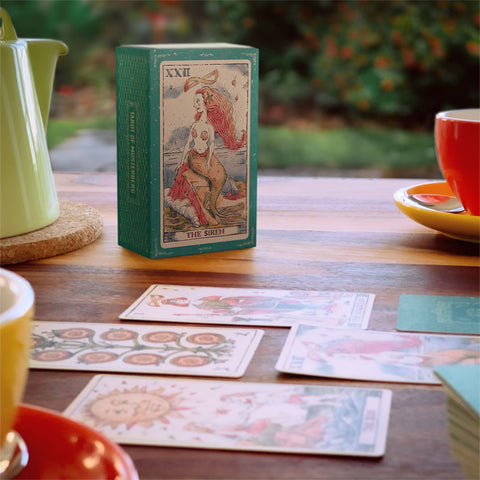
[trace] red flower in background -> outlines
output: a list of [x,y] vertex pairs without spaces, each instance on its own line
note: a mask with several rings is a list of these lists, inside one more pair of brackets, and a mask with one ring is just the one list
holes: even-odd
[[376,67],[383,68],[387,67],[391,64],[391,60],[387,57],[381,56],[377,56],[374,61],[374,64]]
[[395,46],[402,46],[404,45],[404,41],[403,36],[401,32],[397,30],[395,30],[391,33],[391,37],[393,42]]
[[336,56],[337,52],[337,43],[336,38],[332,36],[329,36],[325,39],[326,43],[326,52],[329,57],[333,57]]
[[431,36],[428,40],[432,54],[435,56],[439,57],[443,56],[444,52],[442,44],[439,38],[434,36]]
[[480,44],[474,41],[468,41],[465,46],[467,51],[471,54],[474,55],[480,55]]
[[413,49],[409,47],[402,49],[402,55],[404,63],[406,67],[410,68],[414,66],[416,61],[415,57],[415,53]]
[[167,15],[163,12],[147,10],[146,9],[142,12],[144,17],[148,20],[152,28],[153,38],[155,42],[162,42],[164,38],[164,34],[168,23],[168,19]]
[[70,85],[68,85],[62,84],[58,89],[58,94],[63,97],[67,97],[71,96],[74,92],[74,88]]
[[340,54],[342,58],[347,60],[352,58],[354,54],[354,51],[352,47],[348,46],[345,46],[341,48]]
[[381,86],[384,91],[388,91],[389,92],[394,90],[395,86],[393,80],[389,78],[386,78],[381,81]]

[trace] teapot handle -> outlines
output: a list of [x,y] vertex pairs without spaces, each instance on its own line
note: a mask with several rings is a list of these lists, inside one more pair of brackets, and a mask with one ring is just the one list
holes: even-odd
[[46,132],[48,123],[54,76],[58,56],[68,54],[68,47],[62,42],[57,40],[31,39],[26,39],[34,83],[42,118],[43,124]]
[[8,13],[4,8],[0,8],[0,41],[12,43],[17,43],[28,49],[29,59],[39,106],[45,131],[47,127],[53,83],[55,69],[57,61],[59,55],[63,55],[68,52],[68,48],[62,41],[43,39],[18,39],[10,17]]
[[0,41],[15,41],[18,39],[13,25],[10,17],[8,13],[4,8],[0,7]]

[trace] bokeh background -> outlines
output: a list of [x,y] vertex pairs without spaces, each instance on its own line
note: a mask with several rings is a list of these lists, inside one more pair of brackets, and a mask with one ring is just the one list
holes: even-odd
[[115,129],[115,49],[118,45],[143,43],[228,42],[254,46],[260,49],[259,134],[259,169],[273,169],[320,174],[343,171],[356,175],[418,177],[439,178],[433,139],[434,114],[441,110],[479,106],[480,65],[480,4],[477,0],[368,1],[300,0],[296,1],[188,0],[2,0],[1,5],[10,13],[19,37],[54,38],[64,41],[69,47],[69,55],[59,58],[48,138],[52,149],[85,128],[95,132]]

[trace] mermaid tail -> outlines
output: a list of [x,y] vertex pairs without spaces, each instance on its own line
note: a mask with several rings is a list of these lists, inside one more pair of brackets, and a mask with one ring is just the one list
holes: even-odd
[[203,177],[208,181],[210,187],[209,192],[206,196],[203,205],[212,215],[217,220],[222,217],[217,208],[217,202],[227,178],[227,175],[224,167],[218,160],[213,153],[210,159],[210,168],[207,170],[206,159],[206,155],[200,155],[192,150],[189,154],[188,161],[189,166],[194,172]]

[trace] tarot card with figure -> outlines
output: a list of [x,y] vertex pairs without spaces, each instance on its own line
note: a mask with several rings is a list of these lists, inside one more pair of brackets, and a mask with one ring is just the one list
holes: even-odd
[[178,379],[142,376],[96,375],[66,411],[67,416],[100,430],[118,443],[181,447],[339,455],[380,456],[384,454],[389,418],[391,391],[383,389],[259,383]]
[[250,46],[219,43],[197,43],[190,44],[123,45],[116,48],[117,121],[118,237],[119,244],[149,258],[159,258],[255,247],[256,241],[258,110],[258,76],[259,50]]
[[162,62],[160,72],[162,78],[160,107],[161,111],[162,203],[162,248],[170,248],[216,242],[247,239],[249,223],[248,192],[250,185],[249,165],[250,105],[250,60],[232,60],[206,60]]
[[276,365],[276,369],[283,372],[308,375],[391,382],[438,384],[440,382],[434,373],[434,368],[439,365],[458,364],[480,364],[480,338],[472,336],[421,334],[359,330],[325,329],[313,324],[300,323],[294,326],[290,331],[279,359]]
[[165,327],[137,325],[125,325],[100,323],[64,322],[34,322],[30,367],[34,368],[120,372],[231,377],[239,377],[243,375],[263,335],[263,331],[254,329],[231,329],[207,327],[200,328],[185,326]]
[[131,307],[120,315],[120,319],[228,324],[276,326],[287,327],[300,320],[313,321],[328,327],[359,328],[367,328],[374,299],[373,294],[357,293],[264,289],[248,289],[160,285],[152,285]]

